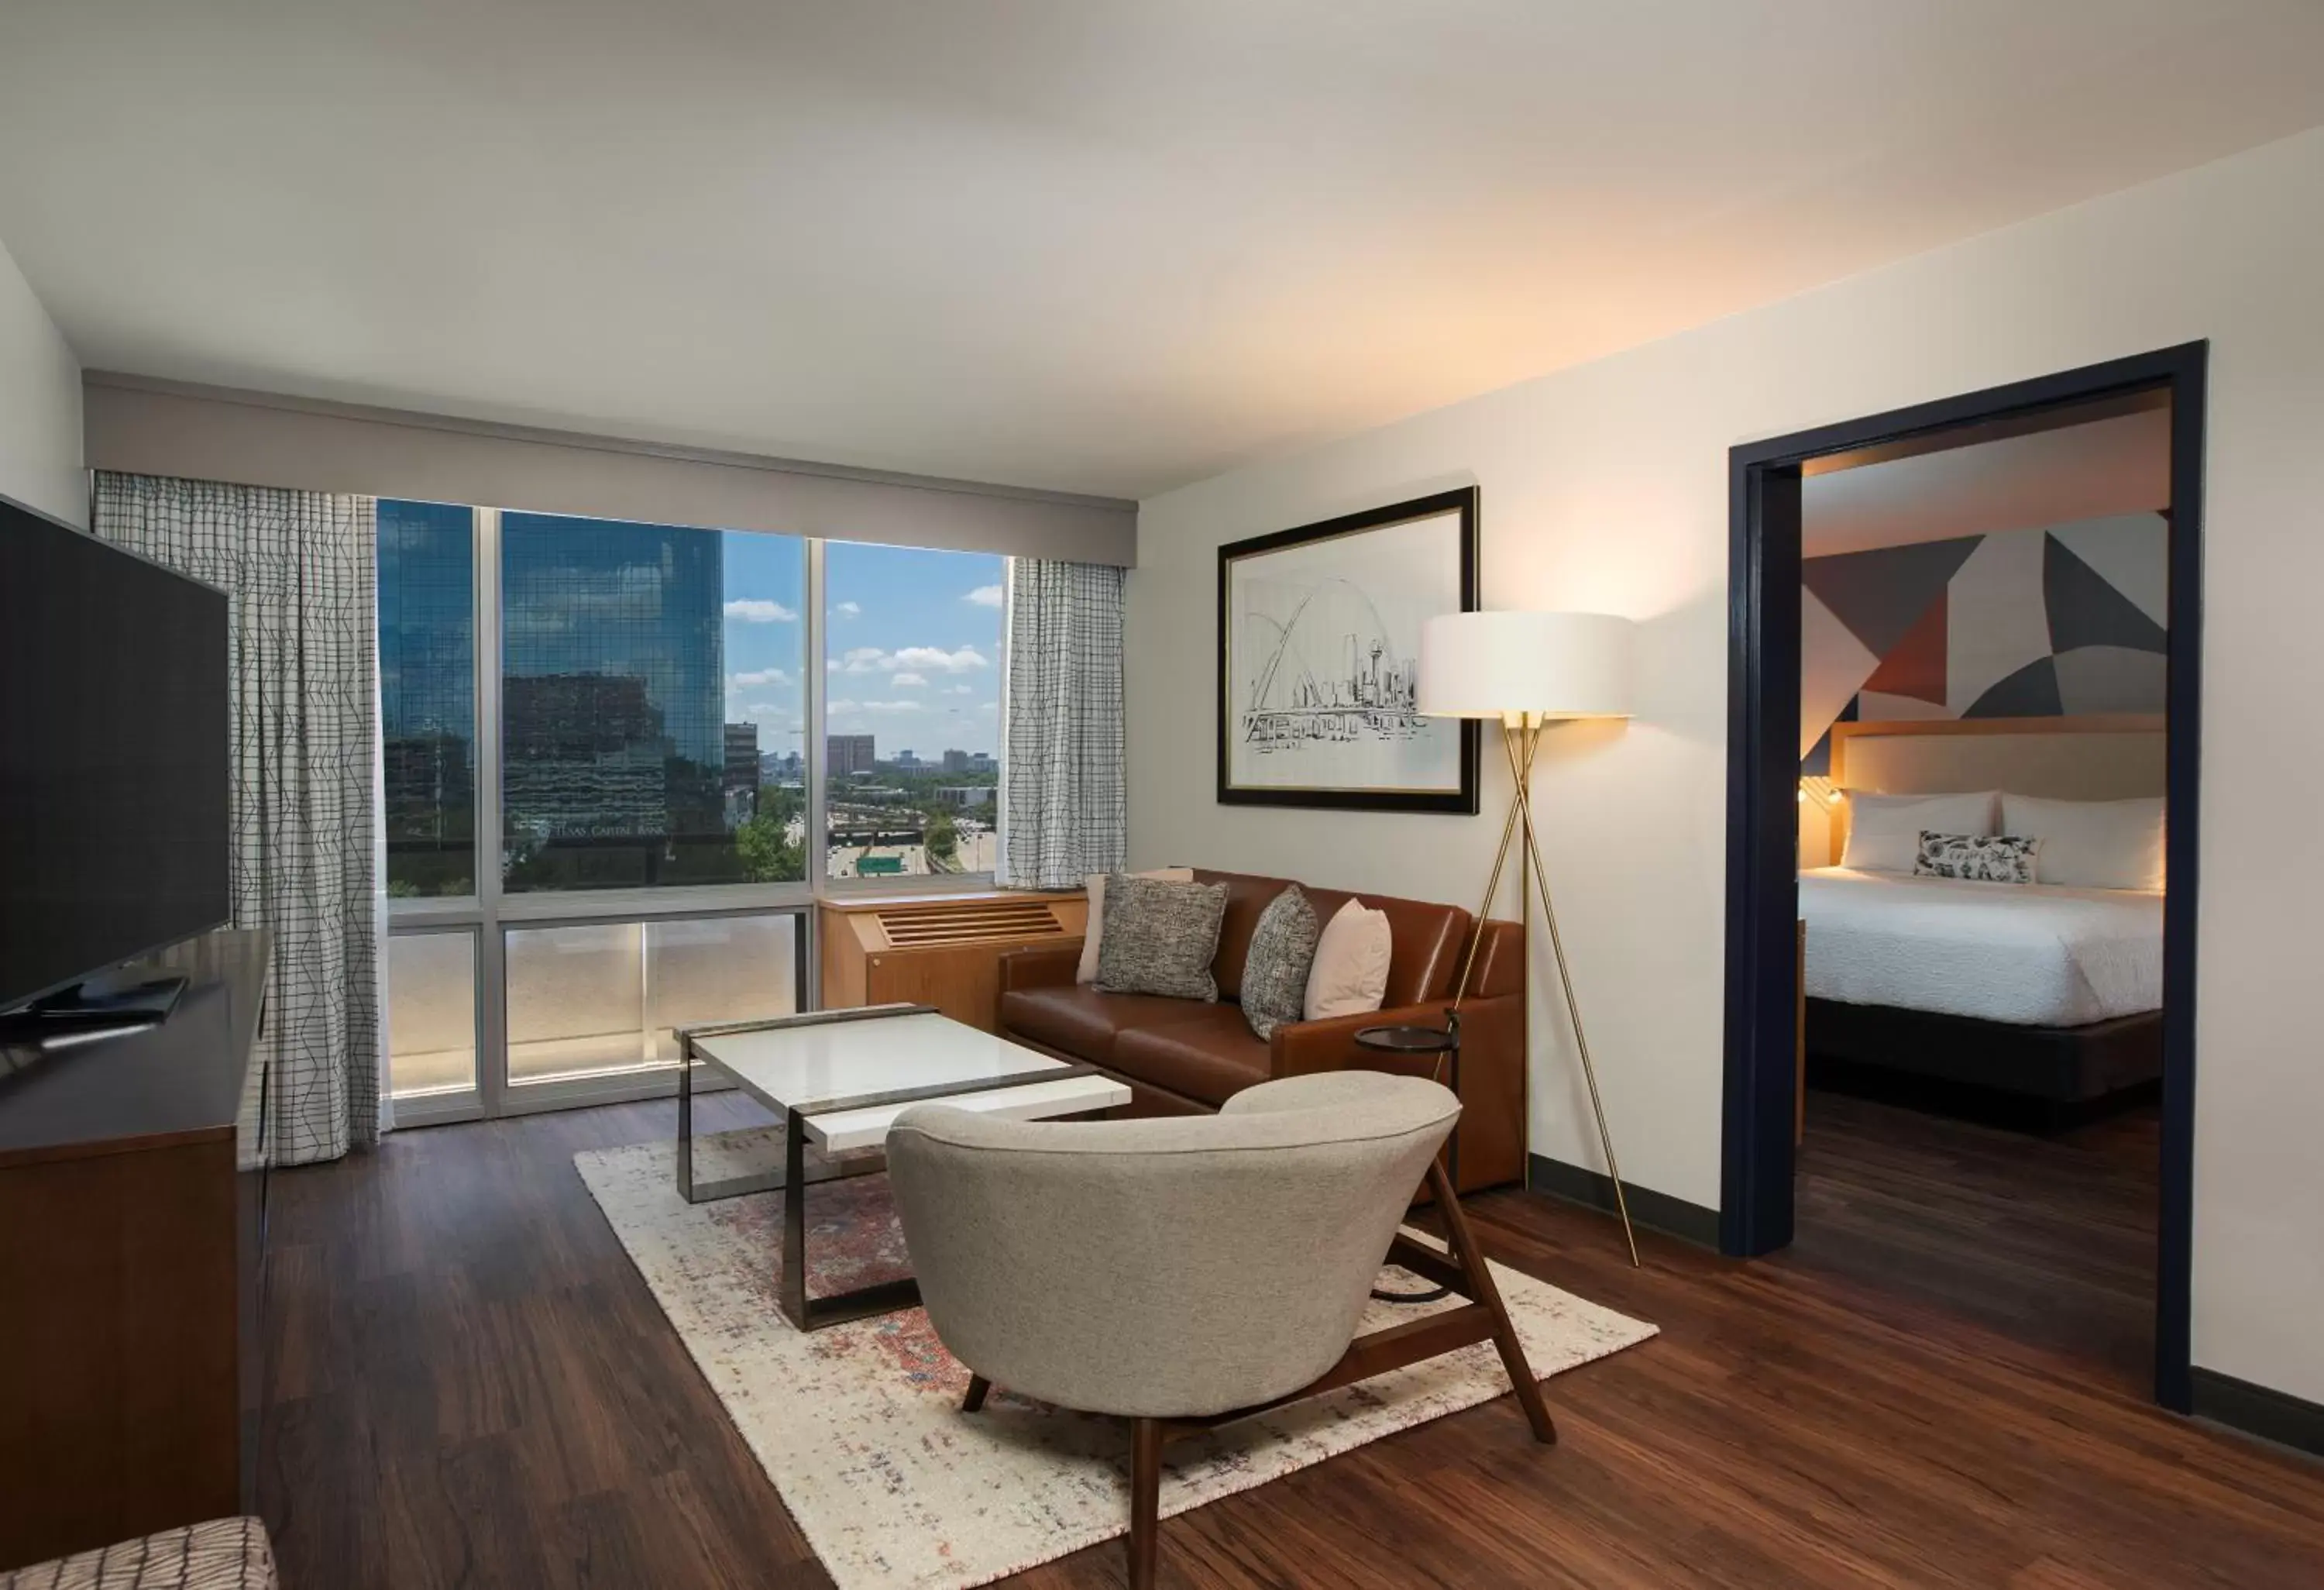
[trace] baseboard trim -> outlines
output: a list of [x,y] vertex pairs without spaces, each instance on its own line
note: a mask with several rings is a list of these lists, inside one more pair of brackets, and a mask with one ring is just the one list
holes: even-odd
[[2190,1371],[2193,1414],[2199,1417],[2316,1456],[2324,1456],[2324,1405],[2199,1366]]
[[[1720,1242],[1720,1215],[1717,1210],[1626,1181],[1623,1189],[1634,1224],[1716,1251]],[[1533,1154],[1528,1156],[1528,1188],[1609,1214],[1618,1211],[1613,1181],[1602,1173]]]

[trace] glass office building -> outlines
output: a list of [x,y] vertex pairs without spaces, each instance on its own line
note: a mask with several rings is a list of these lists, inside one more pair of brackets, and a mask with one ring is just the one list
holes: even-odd
[[387,888],[394,895],[458,896],[473,892],[475,783],[474,514],[466,506],[383,500],[377,505],[379,634],[383,788],[387,845]]
[[506,512],[502,517],[503,883],[510,891],[643,886],[733,881],[742,876],[721,792],[724,760],[724,560],[720,532]]

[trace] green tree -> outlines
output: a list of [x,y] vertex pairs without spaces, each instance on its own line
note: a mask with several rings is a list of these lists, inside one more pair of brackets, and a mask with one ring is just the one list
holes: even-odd
[[735,831],[735,847],[752,882],[794,882],[805,876],[803,845],[791,842],[788,833],[800,804],[798,793],[770,785],[761,787],[753,816]]
[[936,864],[948,868],[955,859],[957,852],[957,832],[954,819],[947,812],[938,811],[928,817],[923,830],[923,842],[932,864],[932,871]]

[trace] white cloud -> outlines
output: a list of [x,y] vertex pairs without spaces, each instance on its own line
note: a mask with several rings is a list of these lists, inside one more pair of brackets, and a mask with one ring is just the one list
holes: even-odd
[[958,673],[991,666],[988,659],[973,648],[964,645],[950,652],[936,647],[908,646],[891,652],[874,646],[850,649],[843,657],[829,660],[829,670],[834,672],[863,673],[907,671],[924,674],[932,672]]
[[986,702],[979,705],[978,711],[984,714],[997,714],[997,704],[991,702]]
[[906,647],[893,654],[893,661],[901,667],[957,672],[990,667],[989,660],[972,647],[963,646],[950,652],[930,647]]
[[887,701],[841,699],[827,703],[827,711],[834,716],[853,713],[886,714],[923,711],[924,704],[914,700],[903,699]]
[[927,683],[927,678],[916,672],[903,671],[896,674],[890,680],[890,688],[925,688]]
[[974,693],[974,687],[965,684],[959,684],[948,688],[944,693],[955,696],[967,696]]
[[784,670],[777,668],[767,669],[740,672],[731,675],[728,681],[730,689],[739,689],[770,685],[787,685],[792,682],[791,676]]
[[840,602],[835,605],[834,611],[844,616],[851,617],[860,615],[862,612],[861,605],[851,600]]
[[770,599],[738,598],[725,602],[724,610],[726,616],[752,624],[761,624],[796,621],[797,612]]
[[984,607],[999,608],[1003,605],[1003,589],[999,584],[991,584],[979,587],[964,594],[962,599],[966,602]]

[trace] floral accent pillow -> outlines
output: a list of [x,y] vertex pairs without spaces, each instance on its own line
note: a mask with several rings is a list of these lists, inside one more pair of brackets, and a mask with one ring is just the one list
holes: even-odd
[[2033,884],[2036,880],[2036,863],[2041,838],[2009,836],[1972,836],[1938,833],[1921,830],[1914,869],[1914,875],[2012,884]]

